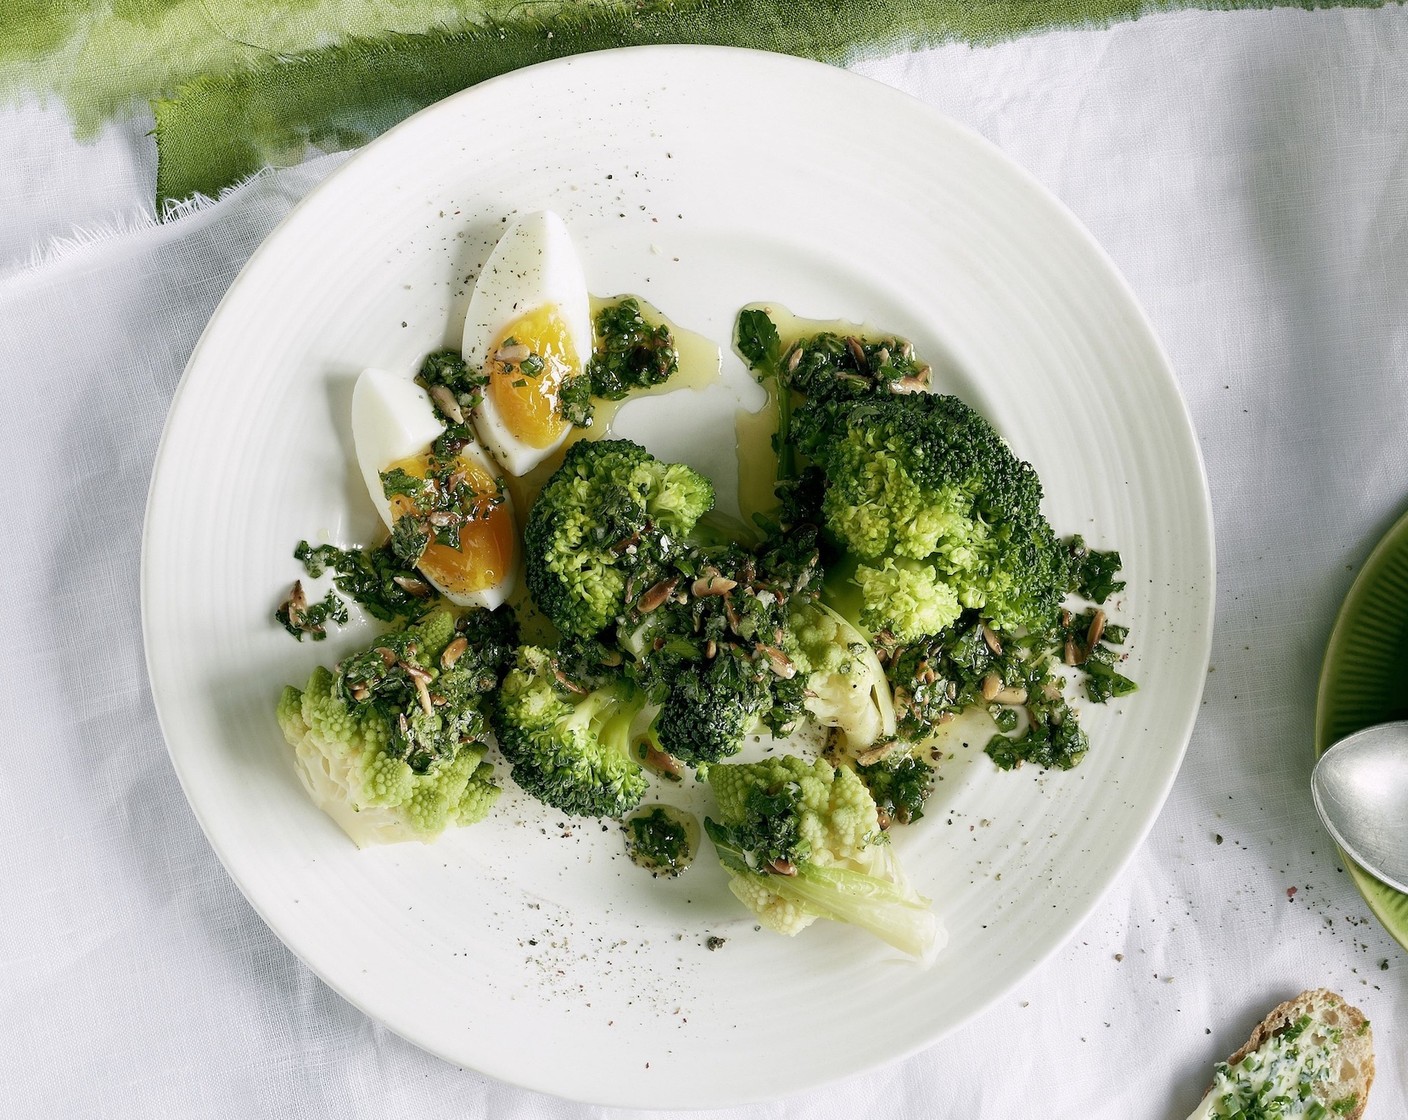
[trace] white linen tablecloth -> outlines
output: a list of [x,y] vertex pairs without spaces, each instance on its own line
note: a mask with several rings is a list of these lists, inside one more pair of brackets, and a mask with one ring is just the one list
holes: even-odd
[[[1181,12],[977,49],[959,45],[855,66],[926,101],[991,139],[1067,203],[1109,252],[1151,317],[1191,406],[1211,482],[1219,552],[1216,635],[1204,702],[1181,774],[1149,839],[1073,940],[973,1022],[919,1055],[821,1091],[728,1113],[739,1117],[1180,1118],[1198,1102],[1214,1062],[1234,1050],[1269,1007],[1306,987],[1331,986],[1375,1022],[1379,1069],[1369,1120],[1408,1117],[1408,1062],[1399,1028],[1408,1012],[1408,960],[1358,897],[1317,820],[1308,794],[1316,675],[1334,615],[1363,557],[1408,503],[1408,13],[1396,5],[1381,10]],[[0,618],[8,638],[0,758],[0,1114],[18,1117],[581,1117],[613,1114],[508,1087],[423,1054],[330,993],[263,925],[221,869],[182,796],[160,736],[145,677],[138,609],[139,555],[148,476],[170,397],[203,324],[258,241],[341,156],[262,176],[214,203],[160,226],[150,222],[154,154],[141,117],[77,145],[59,108],[35,103],[0,111],[0,452],[9,481],[2,554],[15,562]]]

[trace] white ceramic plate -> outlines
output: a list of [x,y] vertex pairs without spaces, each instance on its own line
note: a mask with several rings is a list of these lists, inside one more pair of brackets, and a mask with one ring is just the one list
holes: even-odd
[[[430,108],[366,148],[303,202],[255,254],[215,314],[180,384],[154,473],[144,548],[144,622],[152,685],[172,757],[190,803],[225,866],[269,926],[334,989],[403,1036],[455,1063],[562,1097],[633,1106],[719,1106],[812,1087],[925,1047],[988,1005],[1067,939],[1144,838],[1177,772],[1201,693],[1210,643],[1213,559],[1207,490],[1185,405],[1144,318],[1106,258],[1063,208],[991,146],[906,96],[843,71],[772,55],[705,48],[652,48],[571,58],[503,77]],[[858,931],[821,923],[792,941],[756,929],[736,906],[710,853],[678,881],[652,880],[624,859],[619,832],[510,798],[490,822],[424,845],[358,852],[304,796],[272,714],[278,690],[366,637],[357,627],[321,645],[293,643],[271,615],[297,573],[290,551],[299,538],[369,541],[378,527],[351,456],[347,411],[353,378],[365,365],[411,370],[428,350],[457,339],[472,279],[510,213],[546,206],[568,219],[595,293],[639,292],[684,325],[726,343],[741,304],[772,299],[807,317],[864,320],[910,336],[941,372],[941,386],[974,402],[1043,474],[1053,526],[1123,550],[1129,584],[1117,614],[1133,626],[1136,696],[1085,716],[1095,747],[1072,773],[997,772],[976,743],[947,762],[927,817],[897,839],[902,860],[947,924],[951,944],[925,973]],[[633,404],[618,429],[733,486],[732,411],[759,393],[730,354],[721,387]]]

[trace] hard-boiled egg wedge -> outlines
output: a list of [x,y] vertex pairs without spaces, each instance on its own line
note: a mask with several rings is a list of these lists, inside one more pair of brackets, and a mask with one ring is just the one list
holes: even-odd
[[483,444],[512,475],[525,475],[561,445],[571,427],[560,414],[559,391],[564,382],[581,374],[591,354],[592,338],[589,298],[583,271],[562,217],[547,210],[520,215],[506,230],[477,278],[468,308],[462,347],[470,367],[483,370],[489,379],[473,421]]
[[[457,452],[448,475],[461,498],[456,508],[431,515],[458,528],[457,547],[430,539],[417,565],[422,575],[456,605],[494,608],[503,603],[516,589],[520,564],[516,528],[511,503],[497,480],[499,472],[477,444],[469,443]],[[352,399],[352,426],[356,455],[371,498],[389,530],[404,516],[424,517],[416,499],[403,494],[387,497],[382,474],[398,469],[414,479],[424,480],[435,471],[430,445],[443,431],[426,393],[410,379],[381,370],[369,368],[357,379]]]

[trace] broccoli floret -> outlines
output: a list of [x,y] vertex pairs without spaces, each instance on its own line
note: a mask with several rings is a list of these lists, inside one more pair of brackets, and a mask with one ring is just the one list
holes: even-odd
[[662,462],[636,444],[623,440],[583,441],[573,445],[531,509],[525,530],[526,582],[537,606],[564,634],[592,638],[621,617],[663,578],[669,557],[714,502],[713,484],[687,466]]
[[450,826],[472,823],[486,816],[500,791],[486,756],[484,699],[497,686],[514,633],[511,612],[437,610],[415,625],[381,636],[373,646],[344,660],[335,672],[319,666],[304,689],[284,688],[276,708],[277,720],[295,754],[296,768],[311,796],[359,845],[415,839],[430,842]]
[[935,567],[915,560],[896,560],[888,557],[877,567],[861,565],[856,568],[855,577],[862,599],[861,623],[872,632],[887,631],[897,639],[906,641],[940,633],[953,624],[962,613],[956,590]]
[[552,651],[527,645],[521,648],[500,689],[494,711],[494,728],[501,752],[511,765],[514,781],[529,794],[567,814],[616,818],[638,805],[649,785],[633,729],[648,700],[621,672],[601,667],[585,685],[569,677]]
[[682,761],[693,764],[714,762],[737,753],[745,736],[758,722],[761,714],[771,707],[769,671],[731,651],[710,660],[684,662],[676,668],[654,727],[661,748]]
[[929,371],[906,341],[892,338],[868,340],[825,332],[784,346],[766,312],[753,308],[740,313],[736,334],[737,347],[778,401],[778,492],[784,524],[803,524],[816,515],[837,544],[860,564],[855,574],[864,597],[863,625],[907,641],[940,632],[972,608],[995,630],[1053,630],[1061,601],[1071,584],[1071,551],[1056,541],[1040,509],[1042,490],[1033,467],[1017,459],[987,421],[956,397],[928,393]]
[[[827,602],[870,637],[894,696],[893,736],[906,743],[922,743],[957,712],[983,703],[1001,733],[987,752],[1004,768],[1025,760],[1068,768],[1084,754],[1085,740],[1053,670],[1057,658],[1083,678],[1088,699],[1098,704],[1134,691],[1135,683],[1117,671],[1124,636],[1099,638],[1104,612],[1073,617],[1061,604],[1069,592],[1100,603],[1121,589],[1119,553],[1091,550],[1079,536],[1059,542],[1041,511],[1042,489],[1033,466],[1018,459],[987,421],[958,398],[929,393],[930,371],[907,342],[824,333],[785,343],[765,310],[749,307],[737,319],[736,346],[771,394],[777,415],[777,522],[763,529],[821,526]],[[826,678],[802,655],[796,663],[809,671],[809,707],[826,723]],[[827,752],[842,760],[857,756],[850,738],[865,748],[865,736],[832,736]]]
[[806,450],[828,479],[821,510],[826,526],[861,563],[856,575],[865,600],[864,624],[906,640],[938,632],[955,621],[963,609],[973,609],[996,631],[1053,630],[1070,579],[1068,551],[1058,542],[1040,510],[1042,490],[1034,468],[1016,458],[986,420],[956,397],[925,394],[877,396],[841,409],[833,403],[805,403],[799,412],[812,415],[811,436]]
[[626,671],[661,709],[654,728],[660,748],[685,762],[706,763],[736,754],[747,734],[763,727],[775,735],[786,734],[804,714],[809,688],[789,622],[793,605],[810,601],[818,585],[816,535],[797,532],[784,539],[767,541],[754,551],[735,544],[707,548],[688,544],[674,556],[671,593],[645,614],[623,644],[630,656]]
[[777,756],[757,763],[713,765],[707,776],[718,806],[718,818],[706,818],[705,827],[730,878],[730,889],[767,927],[792,936],[821,917],[857,925],[911,956],[926,958],[938,947],[938,925],[927,900],[918,895],[904,878],[887,838],[880,830],[875,802],[858,776],[849,769],[835,769],[822,760],[810,763],[794,756]]

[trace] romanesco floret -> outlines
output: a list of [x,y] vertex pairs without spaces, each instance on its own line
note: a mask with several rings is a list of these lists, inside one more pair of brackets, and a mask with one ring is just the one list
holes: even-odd
[[736,874],[729,877],[729,890],[750,911],[756,916],[763,927],[786,936],[794,936],[813,923],[818,916],[786,895],[775,893],[768,885],[765,877]]
[[360,845],[416,839],[431,842],[448,827],[482,820],[500,792],[485,757],[483,697],[496,687],[516,628],[507,612],[438,610],[416,624],[381,636],[369,649],[346,658],[334,672],[322,666],[315,669],[304,689],[284,688],[275,710],[278,721],[295,754],[296,768],[311,797]]
[[708,781],[717,803],[719,818],[707,817],[704,825],[730,878],[730,890],[767,926],[789,935],[797,933],[819,916],[863,927],[905,953],[925,960],[939,946],[938,924],[928,904],[907,882],[880,827],[874,800],[854,771],[784,754],[753,763],[721,763],[708,767]]
[[303,692],[292,686],[286,686],[281,693],[275,709],[276,719],[286,739],[290,742],[295,742],[307,733],[308,728],[302,717],[302,708]]

